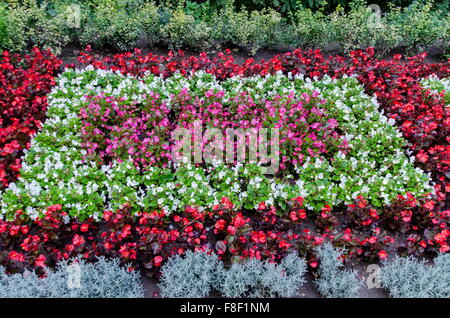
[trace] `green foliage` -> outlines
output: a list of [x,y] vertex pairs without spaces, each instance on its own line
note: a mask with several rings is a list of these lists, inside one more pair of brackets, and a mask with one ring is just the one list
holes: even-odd
[[306,261],[294,254],[289,254],[278,265],[253,258],[247,261],[240,263],[235,263],[225,273],[223,282],[220,287],[220,291],[223,296],[235,298],[242,297],[260,298],[275,297],[293,297],[298,295],[300,289],[305,281],[303,277],[306,271]]
[[169,46],[173,49],[178,49],[182,47],[189,47],[198,50],[205,50],[211,47],[213,41],[212,34],[212,28],[202,21],[197,22],[193,16],[187,14],[182,10],[178,9],[173,12],[169,22],[162,27],[162,33],[169,41]]
[[46,49],[50,49],[59,54],[62,48],[69,42],[70,38],[67,33],[65,16],[57,13],[53,16],[49,15],[46,8],[46,3],[39,5],[34,1],[29,1],[22,5],[9,5],[2,15],[6,25],[4,36],[2,36],[3,40],[0,40],[2,48],[15,52],[20,52],[28,46],[37,46]]
[[448,46],[449,34],[449,14],[446,19],[441,19],[437,13],[432,10],[433,1],[424,2],[418,1],[415,2],[409,7],[402,10],[398,9],[393,9],[387,16],[387,21],[398,29],[402,40],[409,50],[416,52],[432,45],[441,45]]
[[[339,0],[326,1],[314,0],[210,0],[201,2],[193,1],[159,1],[157,6],[154,1],[134,0],[76,0],[44,1],[30,0],[24,1],[8,0],[7,9],[2,9],[3,13],[0,22],[0,47],[17,52],[34,45],[53,49],[57,54],[69,42],[79,43],[83,46],[89,44],[95,47],[126,51],[142,45],[153,46],[164,40],[172,49],[187,48],[202,51],[228,44],[243,48],[253,55],[261,47],[273,48],[291,46],[305,48],[327,48],[331,44],[342,51],[346,51],[374,46],[377,53],[383,54],[398,46],[405,46],[411,53],[431,46],[436,46],[444,52],[450,39],[449,30],[450,15],[444,1],[417,1],[411,4],[409,0],[403,1],[393,1],[394,5],[411,6],[403,8],[389,7],[375,1],[370,3],[380,5],[383,12],[375,14],[368,9],[366,0],[345,1]],[[79,12],[79,27],[74,27],[69,24],[75,6]]]
[[329,26],[324,15],[320,12],[314,12],[309,9],[300,8],[300,9],[296,11],[294,15],[295,19],[295,37],[296,35],[295,45],[303,48],[310,47],[319,48],[324,47],[327,43],[327,37]]
[[[143,298],[143,287],[141,283],[139,273],[135,272],[129,272],[126,268],[119,266],[119,259],[109,260],[101,257],[94,263],[87,263],[80,258],[69,261],[63,261],[59,263],[55,271],[47,270],[47,275],[42,278],[37,276],[35,273],[27,272],[20,274],[7,275],[3,267],[0,268],[0,298],[68,298],[72,297],[77,298]],[[76,279],[79,272],[79,281]]]
[[[242,8],[243,6],[248,8],[251,10],[260,10],[264,8],[271,8],[283,13],[285,16],[296,11],[300,7],[311,9],[315,11],[333,12],[337,7],[341,7],[348,11],[351,6],[349,0],[236,0],[234,2],[237,9]],[[379,5],[382,10],[386,10],[392,6],[401,7],[407,7],[418,0],[372,0],[367,3]],[[433,2],[433,8],[438,9],[444,9],[448,10],[448,0],[438,0]],[[220,2],[224,0],[219,0],[217,1],[212,1],[212,3]]]
[[357,297],[359,293],[358,291],[362,284],[362,280],[359,279],[354,271],[340,269],[344,266],[339,258],[343,255],[343,250],[336,249],[328,242],[317,248],[317,255],[320,261],[318,273],[319,273],[319,277],[316,281],[316,285],[321,295],[328,298],[350,298]]
[[6,14],[7,14],[5,6],[1,5],[0,6],[0,51],[6,48],[7,43],[9,40],[9,36],[7,32],[7,23]]
[[221,14],[215,16],[212,23],[215,27],[215,37],[220,38],[234,45],[242,47],[248,50],[251,54],[255,54],[258,49],[264,46],[276,45],[281,42],[279,37],[284,35],[279,31],[282,24],[282,19],[280,14],[272,10],[268,10],[247,12],[246,10],[239,11],[235,11],[229,6],[219,13]]
[[7,27],[4,30],[4,34],[2,35],[1,48],[14,52],[18,52],[22,50],[26,46],[27,42],[26,25],[27,17],[26,10],[21,7],[10,7],[4,11],[6,14],[3,18]]
[[450,254],[440,254],[434,260],[434,265],[428,265],[423,261],[419,261],[413,257],[403,258],[396,257],[395,259],[385,263],[380,272],[380,278],[382,286],[388,290],[391,296],[398,298],[450,298]]
[[[90,14],[87,12],[83,13],[87,15],[86,22],[80,35],[80,42],[83,46],[89,44],[99,48],[110,47],[120,51],[124,51],[131,50],[136,47],[137,43],[144,31],[139,22],[139,18],[134,13],[130,14],[123,9],[117,10],[107,2],[95,8],[95,10]],[[144,10],[145,14],[148,14],[148,10]],[[151,26],[152,21],[149,22]]]
[[56,13],[55,16],[49,16],[44,4],[40,6],[31,6],[26,10],[27,18],[26,29],[31,46],[37,46],[46,49],[50,49],[57,54],[61,53],[61,49],[68,43],[70,38],[67,32],[66,16],[62,13]]
[[355,1],[351,3],[351,10],[347,13],[341,8],[339,8],[329,16],[330,21],[327,23],[329,32],[328,35],[329,42],[338,43],[342,50],[346,52],[357,49],[364,49],[368,47],[376,47],[383,54],[397,45],[401,39],[399,33],[397,26],[395,24],[387,23],[386,19],[373,13],[367,6],[364,1]]
[[209,21],[213,13],[218,11],[216,10],[218,10],[220,6],[214,5],[211,4],[209,0],[202,2],[195,2],[187,0],[185,4],[184,11],[185,13],[190,15],[194,17],[196,21]]
[[210,255],[203,252],[196,252],[188,251],[182,256],[178,255],[171,257],[161,269],[162,274],[159,286],[162,297],[181,298],[200,298],[208,296],[210,292],[218,287],[223,278],[223,265],[215,254]]
[[[288,13],[295,12],[298,8],[300,6],[313,9],[317,9],[321,7],[325,2],[324,0],[236,0],[236,7],[240,8],[244,6],[249,8],[252,10],[260,10],[264,8],[271,8],[283,13]],[[337,0],[341,2],[344,0]],[[337,1],[333,0],[329,2],[335,1]]]
[[162,36],[161,31],[160,15],[158,10],[159,8],[152,2],[147,2],[141,7],[137,13],[137,19],[138,23],[142,26],[143,31],[147,45],[152,46],[159,42]]

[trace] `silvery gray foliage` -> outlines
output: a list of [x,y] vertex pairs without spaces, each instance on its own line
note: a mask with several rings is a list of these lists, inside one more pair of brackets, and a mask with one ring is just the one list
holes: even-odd
[[[92,298],[140,298],[144,297],[144,291],[141,280],[140,275],[138,271],[128,271],[127,267],[120,266],[120,259],[107,260],[103,257],[99,257],[97,262],[93,263],[87,263],[78,258],[78,263],[81,275],[80,280],[80,284],[81,288],[71,288],[69,292],[71,297]],[[59,263],[56,274],[60,275],[60,279],[67,283],[70,270],[67,269],[71,262],[64,261]]]
[[[7,275],[3,267],[0,267],[0,298],[69,298],[73,297],[80,298],[141,298],[144,296],[142,283],[138,272],[129,272],[126,268],[121,267],[118,259],[108,260],[100,256],[97,262],[93,263],[87,263],[80,258],[60,262],[55,271],[48,270],[46,277],[40,278],[35,274],[30,272],[26,272],[22,274]],[[74,272],[71,268],[72,264],[77,264],[78,269]],[[74,274],[76,277],[69,277]]]
[[380,278],[382,286],[387,289],[392,297],[401,298],[450,298],[450,254],[440,254],[434,260],[434,265],[426,265],[424,261],[420,261],[411,256],[406,258],[397,257],[391,261],[385,262],[380,272]]
[[36,274],[30,272],[26,272],[23,274],[17,274],[9,275],[5,273],[5,268],[0,265],[0,298],[36,298],[43,297],[43,285]]
[[208,296],[210,292],[218,286],[222,280],[224,269],[222,263],[214,253],[210,255],[204,252],[196,252],[188,251],[183,256],[177,255],[170,258],[161,268],[161,275],[159,287],[161,292],[161,297],[176,298],[199,298]]
[[285,257],[279,265],[274,264],[266,261],[261,261],[254,258],[242,263],[236,263],[232,265],[230,269],[225,272],[224,280],[220,287],[221,294],[225,297],[249,297],[253,298],[270,297],[292,297],[298,295],[300,289],[305,281],[303,276],[306,271],[306,264],[305,260],[292,253]]
[[357,297],[359,294],[359,289],[362,284],[362,280],[357,277],[356,272],[342,269],[343,265],[339,258],[343,254],[343,250],[334,248],[331,243],[328,242],[323,244],[316,249],[320,264],[318,271],[319,277],[315,283],[320,294],[328,298],[348,298]]

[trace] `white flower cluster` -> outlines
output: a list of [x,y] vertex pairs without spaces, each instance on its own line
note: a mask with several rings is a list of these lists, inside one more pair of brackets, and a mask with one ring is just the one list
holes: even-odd
[[430,89],[432,93],[437,94],[441,92],[444,92],[444,96],[447,106],[449,106],[450,104],[450,78],[446,78],[440,79],[436,76],[435,75],[431,75],[430,77],[424,78],[420,81],[422,86],[426,89]]

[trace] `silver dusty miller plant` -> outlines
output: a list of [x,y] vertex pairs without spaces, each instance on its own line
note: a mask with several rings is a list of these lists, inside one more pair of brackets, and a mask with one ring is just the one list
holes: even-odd
[[161,292],[162,297],[179,298],[199,298],[206,297],[214,289],[216,289],[222,280],[224,271],[222,263],[214,253],[210,255],[204,252],[196,252],[188,251],[182,256],[178,255],[171,257],[161,269],[161,275],[159,287]]
[[292,297],[298,295],[300,289],[305,281],[303,277],[306,271],[306,264],[305,260],[292,253],[286,256],[278,265],[253,258],[241,263],[236,263],[232,265],[230,269],[225,272],[224,279],[220,287],[220,291],[223,296],[232,298],[243,297],[257,298]]
[[188,252],[183,256],[177,255],[169,259],[167,263],[161,269],[162,274],[159,286],[163,297],[181,298],[195,298],[208,296],[212,290],[217,290],[225,297],[292,297],[298,294],[301,287],[305,281],[303,277],[307,267],[305,260],[294,254],[287,255],[278,265],[265,261],[261,261],[253,258],[243,262],[233,264],[230,269],[225,269],[222,263],[215,254],[210,254],[203,252]]
[[320,294],[328,298],[348,298],[357,297],[359,293],[359,289],[362,284],[362,280],[357,277],[356,272],[342,269],[343,265],[339,258],[343,254],[343,250],[334,248],[331,243],[327,242],[320,246],[316,249],[320,264],[318,271],[319,277],[315,283]]
[[73,297],[80,298],[141,298],[144,296],[142,283],[138,272],[129,272],[125,267],[121,267],[118,259],[110,260],[101,257],[94,263],[87,263],[80,258],[60,262],[55,271],[47,270],[47,276],[42,278],[31,272],[10,275],[6,274],[4,268],[0,266],[0,298],[69,298]]
[[392,297],[401,298],[450,298],[450,254],[440,254],[434,260],[434,265],[427,265],[424,261],[420,261],[411,256],[403,258],[397,257],[392,260],[385,263],[380,272],[381,286],[388,290]]

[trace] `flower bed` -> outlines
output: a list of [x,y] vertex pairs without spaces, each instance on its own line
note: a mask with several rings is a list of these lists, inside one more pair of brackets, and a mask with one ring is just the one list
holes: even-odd
[[[238,208],[254,209],[262,202],[284,208],[293,197],[302,196],[308,209],[319,211],[325,204],[337,206],[343,203],[350,204],[359,194],[365,197],[375,206],[380,207],[400,195],[407,194],[422,195],[433,191],[425,174],[414,167],[402,150],[404,141],[397,130],[377,110],[377,103],[365,94],[355,79],[345,78],[333,81],[328,78],[315,82],[305,81],[301,78],[291,79],[282,75],[242,79],[232,78],[219,83],[212,75],[197,72],[189,80],[179,75],[162,79],[151,75],[140,80],[101,71],[72,72],[63,73],[49,97],[48,119],[27,153],[19,182],[12,184],[2,197],[2,213],[11,220],[17,210],[22,210],[34,218],[52,204],[63,204],[69,215],[98,218],[105,209],[119,209],[125,202],[144,210],[161,209],[170,213],[189,205],[210,209],[224,197],[229,197]],[[244,129],[267,126],[280,128],[280,171],[275,178],[267,178],[257,165],[245,163],[241,166],[231,167],[220,163],[194,167],[190,164],[177,166],[170,160],[171,130],[177,127],[191,128],[195,120],[201,120],[204,127]],[[296,184],[292,185],[286,179],[290,179]]]
[[[374,59],[372,50],[353,52],[349,61],[339,56],[324,59],[319,51],[304,52],[297,50],[260,63],[249,60],[239,66],[227,52],[211,59],[205,55],[184,59],[181,54],[161,57],[134,52],[98,60],[86,53],[80,55],[80,63],[91,66],[82,70],[69,68],[57,78],[48,97],[47,119],[25,153],[19,179],[2,192],[0,231],[0,263],[10,271],[41,268],[78,255],[93,261],[98,254],[118,258],[155,275],[169,257],[190,250],[214,250],[227,265],[249,257],[279,262],[291,252],[298,252],[314,269],[318,263],[315,247],[326,240],[346,249],[346,256],[370,260],[384,259],[390,254],[423,254],[449,251],[450,211],[444,207],[448,190],[448,87],[449,63],[425,64],[421,55],[403,62],[398,55],[391,62]],[[221,163],[214,160],[197,163],[175,162],[172,154],[176,143],[171,133],[179,127],[191,133],[199,119],[203,128],[214,128],[225,135],[227,129],[249,129],[278,128],[280,132],[279,169],[272,175],[265,174],[262,166],[255,163]],[[212,143],[207,138],[200,145],[203,151]]]

